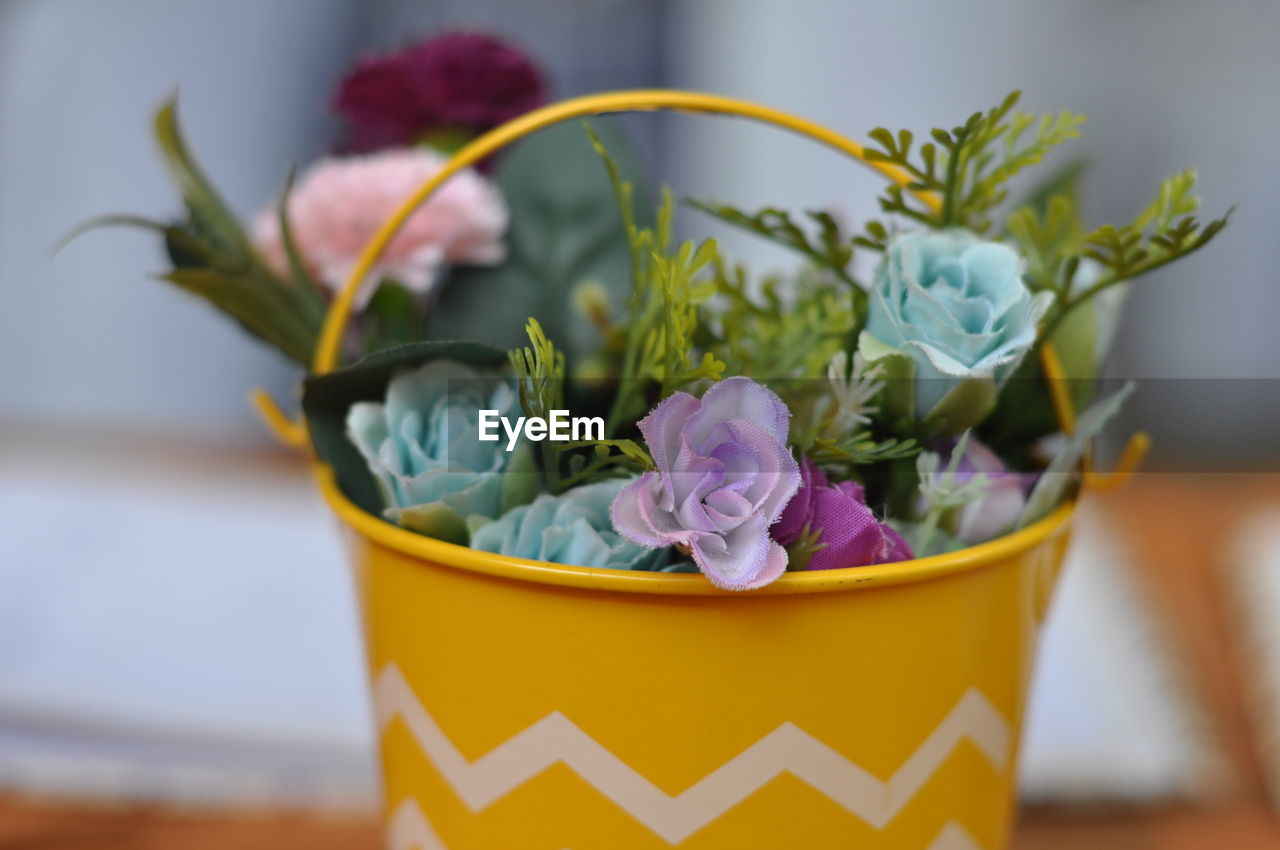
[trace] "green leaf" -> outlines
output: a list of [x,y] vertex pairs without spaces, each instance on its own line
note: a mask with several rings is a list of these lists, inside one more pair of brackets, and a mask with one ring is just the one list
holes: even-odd
[[1191,214],[1199,207],[1199,200],[1192,194],[1196,180],[1195,172],[1189,170],[1174,175],[1162,182],[1156,198],[1127,225],[1102,225],[1084,237],[1082,254],[1100,263],[1106,269],[1098,281],[1079,292],[1070,291],[1065,285],[1059,291],[1056,304],[1040,333],[1040,340],[1048,339],[1074,310],[1120,282],[1136,278],[1187,256],[1205,246],[1228,224],[1233,208],[1221,218],[1202,224]]
[[881,412],[878,418],[893,430],[908,433],[914,430],[915,410],[915,364],[910,356],[896,348],[863,331],[858,338],[858,349],[866,360],[869,367],[877,365],[881,367],[881,378],[886,384],[879,397]]
[[646,395],[648,384],[658,383],[663,397],[693,382],[721,379],[726,364],[712,353],[698,348],[712,337],[701,323],[700,306],[715,294],[715,284],[697,276],[707,266],[719,267],[719,254],[713,239],[696,245],[687,240],[671,249],[675,206],[671,190],[664,188],[654,227],[641,226],[633,205],[633,183],[624,179],[617,164],[589,125],[587,133],[610,181],[627,235],[631,285],[625,320],[618,329],[620,362],[617,366],[618,388],[606,418],[606,436],[613,436],[621,427],[630,427],[647,403]]
[[[941,199],[941,207],[935,212],[899,185],[888,186],[879,201],[882,210],[934,227],[965,227],[981,234],[991,228],[990,212],[1007,198],[1007,182],[1030,166],[1039,163],[1050,149],[1075,136],[1085,118],[1065,112],[1040,118],[1012,111],[1021,94],[1015,91],[990,110],[971,114],[965,122],[948,130],[936,127],[929,135],[933,142],[921,146],[917,155],[912,153],[913,134],[902,130],[896,135],[881,127],[868,133],[873,144],[866,151],[869,160],[893,164],[911,175],[910,191],[934,193]],[[870,232],[855,243],[882,251],[884,237]]]
[[[915,558],[921,558],[958,551],[966,548],[967,544],[953,536],[944,529],[935,529],[931,534],[926,549],[914,551]],[[886,523],[908,541],[918,539],[923,523],[916,521],[889,518]]]
[[[584,355],[600,347],[599,333],[593,325],[569,309],[572,291],[583,281],[600,283],[615,306],[624,305],[628,292],[630,260],[626,236],[616,208],[610,183],[580,126],[569,124],[547,128],[520,142],[502,161],[496,178],[510,210],[509,254],[506,261],[497,267],[455,267],[449,272],[438,301],[427,313],[427,337],[472,338],[509,350],[524,342],[524,323],[529,316],[537,317],[547,331],[570,355]],[[605,124],[597,126],[628,179],[637,180],[644,169],[622,136]],[[639,190],[636,201],[639,214],[648,216],[651,204]]]
[[876,439],[868,432],[862,431],[840,440],[824,437],[816,438],[804,454],[820,466],[842,466],[847,468],[846,473],[851,472],[853,467],[912,457],[920,453],[921,447],[914,438],[902,440],[896,438]]
[[466,546],[469,542],[470,535],[466,521],[452,508],[442,502],[434,502],[396,510],[395,515],[396,522],[404,528],[442,541]]
[[394,281],[385,281],[380,285],[370,301],[363,317],[363,328],[365,336],[365,352],[370,353],[420,340],[424,309],[418,298],[404,286]]
[[384,350],[367,356],[351,366],[323,375],[311,375],[304,381],[302,404],[314,450],[319,458],[333,468],[340,487],[349,499],[364,510],[377,515],[382,511],[383,498],[359,451],[346,436],[346,416],[352,404],[361,401],[382,401],[391,378],[397,373],[417,367],[436,359],[453,360],[480,368],[498,370],[506,363],[507,357],[504,351],[480,343],[453,341],[425,341]]
[[504,513],[514,507],[530,503],[538,494],[541,477],[532,451],[527,441],[521,439],[511,454],[502,480],[500,509]]
[[233,317],[248,331],[273,345],[286,355],[303,365],[308,364],[319,324],[302,314],[279,283],[262,275],[252,268],[245,272],[225,272],[218,269],[192,266],[176,268],[160,277],[195,295],[199,296]]
[[985,419],[995,407],[998,391],[995,380],[988,378],[969,378],[952,387],[924,418],[922,425],[926,434],[933,436],[942,435],[953,436],[974,427]]
[[[320,285],[313,279],[307,270],[302,256],[296,244],[290,219],[288,199],[294,183],[295,171],[291,169],[278,202],[278,221],[282,242],[288,262],[291,278],[286,288],[299,309],[309,315],[318,327],[323,326],[328,309],[328,299],[322,292]],[[265,264],[255,260],[255,265],[265,269]],[[421,325],[421,315],[417,319],[417,324]],[[416,335],[409,339],[417,339]]]
[[135,216],[108,216],[91,220],[73,231],[68,239],[95,227],[114,225],[138,226],[161,235],[173,268],[158,277],[208,301],[238,322],[244,329],[280,350],[283,354],[304,366],[308,363],[325,316],[326,299],[304,273],[289,233],[285,204],[281,204],[281,219],[286,248],[294,268],[294,281],[280,279],[260,258],[240,225],[197,167],[182,137],[173,101],[160,108],[155,117],[155,135],[187,207],[187,220],[169,224]]
[[[508,357],[515,375],[520,404],[524,415],[531,419],[549,419],[553,410],[566,409],[565,398],[566,363],[564,355],[546,335],[538,320],[531,317],[525,326],[530,345],[508,351]],[[559,462],[560,458],[552,442],[545,440],[539,444],[542,460],[542,472],[550,491],[556,493],[564,489]]]
[[829,212],[809,209],[805,214],[817,231],[812,234],[795,222],[791,214],[785,210],[769,207],[753,213],[745,212],[729,205],[690,199],[685,203],[728,224],[735,226],[801,254],[816,266],[830,270],[840,279],[852,287],[858,288],[849,270],[853,252],[853,241],[842,234],[837,223]]
[[1079,198],[1081,181],[1088,164],[1085,159],[1077,157],[1056,168],[1039,180],[1028,189],[1019,201],[1014,203],[1014,208],[1029,207],[1041,216],[1045,215],[1051,200],[1056,197]]
[[1073,473],[1091,442],[1120,410],[1136,388],[1134,382],[1128,382],[1117,391],[1095,403],[1077,418],[1074,431],[1067,439],[1065,444],[1038,479],[1031,493],[1015,527],[1022,528],[1046,516],[1059,504],[1068,485],[1074,478]]
[[170,171],[186,201],[194,229],[232,256],[247,258],[252,252],[251,246],[238,220],[202,173],[189,151],[179,125],[176,98],[164,104],[154,117],[154,133]]

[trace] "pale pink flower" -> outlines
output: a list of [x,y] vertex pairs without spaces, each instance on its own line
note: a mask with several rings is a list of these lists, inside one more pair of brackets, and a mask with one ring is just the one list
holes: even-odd
[[[435,151],[415,148],[386,150],[378,153],[320,159],[301,175],[288,199],[289,222],[294,242],[310,275],[336,293],[347,279],[367,241],[408,196],[443,168],[448,159]],[[453,177],[411,216],[383,253],[357,295],[357,309],[365,306],[380,282],[392,278],[414,292],[425,293],[433,289],[443,264],[492,265],[503,261],[506,251],[502,238],[508,224],[508,212],[500,192],[486,178],[468,169]],[[254,241],[272,270],[288,278],[288,263],[275,207],[264,210],[255,221]]]

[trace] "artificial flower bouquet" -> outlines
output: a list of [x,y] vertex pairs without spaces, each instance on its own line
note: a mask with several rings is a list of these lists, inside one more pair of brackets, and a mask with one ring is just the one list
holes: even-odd
[[[878,199],[885,216],[848,233],[831,212],[757,211],[692,199],[689,206],[799,253],[799,268],[763,277],[728,260],[713,241],[676,240],[676,203],[667,189],[657,205],[591,126],[522,149],[481,171],[461,170],[406,219],[361,282],[353,302],[361,320],[342,341],[349,368],[308,380],[304,402],[315,447],[359,506],[415,532],[493,553],[583,567],[700,573],[730,591],[762,587],[790,571],[857,567],[927,557],[993,539],[1042,518],[1067,496],[1088,444],[1132,388],[1091,398],[1128,281],[1204,246],[1227,221],[1198,222],[1193,172],[1173,176],[1139,215],[1122,226],[1085,227],[1075,193],[1077,169],[1062,170],[1018,196],[1010,184],[1056,146],[1076,136],[1083,119],[1068,112],[1039,118],[1016,111],[1017,94],[918,145],[910,131],[872,130],[864,159],[900,176]],[[174,266],[165,278],[206,298],[291,359],[310,363],[326,311],[377,227],[472,138],[541,104],[545,87],[533,64],[512,48],[484,35],[454,34],[364,62],[343,82],[335,104],[350,126],[343,152],[315,163],[245,232],[199,172],[178,131],[172,104],[158,113],[158,137],[188,204],[186,221],[157,225]],[[1085,408],[1068,439],[1047,439],[1059,429],[1043,364],[1048,356],[1073,380],[1066,403]],[[596,182],[580,176],[587,142],[599,163]],[[527,332],[528,345],[510,345],[517,327]]]
[[[1038,118],[1016,111],[1017,94],[918,144],[910,131],[872,130],[867,149],[809,122],[748,103],[686,92],[621,92],[537,108],[545,90],[533,63],[505,43],[463,33],[365,61],[343,82],[336,102],[349,130],[337,153],[307,168],[249,228],[237,221],[192,161],[170,106],[158,114],[157,135],[188,206],[176,224],[113,218],[159,230],[173,266],[165,278],[204,298],[310,371],[303,383],[304,431],[267,404],[277,434],[314,449],[319,486],[349,534],[379,725],[389,847],[412,847],[835,848],[1003,847],[1011,820],[1016,744],[1038,631],[1064,554],[1074,492],[1088,473],[1088,446],[1133,390],[1097,381],[1129,281],[1205,246],[1227,220],[1197,221],[1192,171],[1165,180],[1152,202],[1124,225],[1085,226],[1073,166],[1019,189],[1012,185],[1082,124],[1070,112]],[[650,193],[625,134],[606,122],[562,123],[565,118],[652,107],[727,113],[784,126],[864,161],[891,181],[878,201],[884,216],[848,230],[834,211],[757,210],[691,198],[683,205],[794,251],[797,267],[765,275],[731,262],[713,241],[678,239],[673,193]]]

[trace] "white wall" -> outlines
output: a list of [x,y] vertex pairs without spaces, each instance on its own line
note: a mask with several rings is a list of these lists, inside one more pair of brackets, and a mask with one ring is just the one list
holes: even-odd
[[[326,109],[333,81],[361,46],[394,44],[446,23],[489,26],[525,42],[549,66],[563,93],[656,82],[735,94],[788,108],[860,137],[874,124],[922,128],[963,117],[1019,85],[1032,109],[1073,108],[1091,115],[1085,138],[1074,146],[1096,162],[1086,195],[1095,217],[1122,220],[1149,196],[1161,176],[1197,164],[1209,213],[1239,204],[1237,219],[1214,247],[1142,284],[1130,307],[1118,363],[1120,373],[1141,376],[1276,376],[1280,348],[1273,317],[1280,313],[1280,287],[1271,282],[1280,244],[1274,235],[1280,191],[1273,137],[1280,128],[1280,63],[1274,51],[1280,4],[1259,0],[1207,4],[1184,0],[1071,0],[950,2],[831,0],[442,0],[427,5],[409,0],[111,0],[0,0],[0,363],[0,417],[139,428],[226,440],[263,439],[244,403],[245,388],[264,382],[287,397],[294,372],[270,351],[248,342],[218,314],[145,275],[164,266],[154,239],[120,231],[89,234],[50,260],[50,248],[76,222],[105,211],[134,211],[162,217],[178,209],[149,137],[150,112],[175,87],[182,91],[184,121],[199,155],[236,208],[247,213],[272,196],[291,162],[306,160],[332,139]],[[801,141],[739,122],[683,118],[663,123],[673,131],[664,147],[681,194],[717,196],[743,204],[844,205],[856,222],[871,212],[876,178]],[[1266,402],[1215,410],[1150,383],[1135,408],[1164,445],[1192,445],[1215,429],[1221,446],[1280,449],[1280,438],[1267,423],[1280,414],[1272,384],[1257,385]]]
[[115,229],[86,235],[51,259],[53,245],[76,223],[104,212],[135,212],[162,219],[180,210],[149,133],[154,108],[174,90],[181,92],[183,121],[198,155],[235,208],[246,214],[274,195],[293,158],[315,152],[326,120],[322,111],[347,22],[344,2],[281,0],[272,3],[52,2],[23,1],[0,6],[0,363],[0,410],[5,417],[184,433],[207,439],[257,439],[261,431],[245,414],[246,390],[263,382],[286,394],[292,371],[272,351],[245,340],[237,329],[201,303],[147,276],[166,267],[156,238]]
[[[1069,108],[1089,115],[1084,137],[1071,145],[1094,162],[1086,187],[1086,203],[1095,220],[1125,221],[1151,197],[1161,177],[1194,164],[1200,172],[1206,213],[1239,205],[1232,226],[1206,251],[1141,282],[1128,310],[1116,367],[1125,376],[1178,378],[1280,377],[1280,336],[1273,330],[1280,311],[1280,240],[1276,239],[1280,188],[1275,139],[1280,130],[1280,60],[1276,52],[1280,4],[1259,0],[1208,3],[1180,0],[1010,2],[991,0],[957,3],[904,0],[870,3],[835,0],[693,0],[673,5],[671,84],[733,94],[789,109],[859,137],[876,124],[925,130],[938,123],[955,123],[1017,86],[1031,109]],[[857,222],[876,211],[871,201],[872,179],[827,153],[775,132],[743,128],[737,121],[683,120],[672,151],[683,188],[744,204],[842,204]],[[1227,451],[1280,451],[1273,423],[1280,414],[1280,393],[1273,382],[1252,384],[1237,398],[1257,397],[1254,403],[1231,410],[1208,409],[1209,385],[1150,383],[1133,408],[1165,447],[1196,448],[1212,433]]]

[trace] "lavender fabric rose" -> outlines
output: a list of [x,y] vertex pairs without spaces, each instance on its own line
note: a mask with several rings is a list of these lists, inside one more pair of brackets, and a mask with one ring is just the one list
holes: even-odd
[[858,484],[849,480],[832,486],[822,470],[806,457],[801,462],[802,485],[772,530],[773,539],[786,547],[795,544],[805,536],[817,534],[818,549],[810,557],[806,568],[812,570],[845,568],[910,560],[914,555],[909,545],[896,531],[879,521],[866,503],[864,489]]
[[769,584],[785,571],[788,559],[785,551],[768,532],[800,485],[800,470],[787,445],[790,411],[771,390],[745,377],[730,377],[711,387],[700,400],[686,393],[672,393],[638,424],[658,469],[645,474],[620,492],[610,509],[614,527],[624,537],[646,548],[660,548],[674,545],[686,549],[699,569],[717,586],[731,590],[748,590]]

